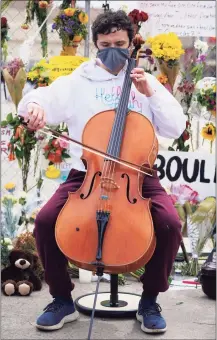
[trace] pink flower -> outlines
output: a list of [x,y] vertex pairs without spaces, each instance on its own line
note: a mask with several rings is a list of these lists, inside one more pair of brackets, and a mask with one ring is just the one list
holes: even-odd
[[[67,149],[69,145],[69,142],[61,138],[58,138],[57,140],[59,144],[60,147],[63,148]],[[63,134],[64,136],[64,133]]]
[[188,185],[172,184],[170,189],[171,193],[171,197],[172,196],[176,197],[178,203],[184,204],[187,201],[193,204],[197,203],[199,200],[199,196],[198,192],[194,190],[189,186]]

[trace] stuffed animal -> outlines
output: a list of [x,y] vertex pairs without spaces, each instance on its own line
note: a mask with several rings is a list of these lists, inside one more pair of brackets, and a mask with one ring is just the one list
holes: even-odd
[[1,271],[1,276],[2,290],[4,294],[8,296],[15,295],[27,296],[31,294],[32,291],[37,291],[41,290],[42,286],[41,281],[35,273],[33,268],[36,268],[36,264],[38,260],[38,256],[18,249],[13,249],[9,255],[9,260],[10,264]]

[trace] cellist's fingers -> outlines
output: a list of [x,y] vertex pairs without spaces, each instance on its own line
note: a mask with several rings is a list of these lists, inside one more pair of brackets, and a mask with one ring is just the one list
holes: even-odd
[[131,72],[131,74],[136,74],[134,73],[138,74],[142,74],[145,75],[145,72],[143,68],[134,68]]
[[133,81],[137,82],[142,81],[146,81],[146,78],[144,74],[140,74],[136,73],[135,74],[131,74],[130,76]]
[[39,104],[34,103],[30,103],[27,107],[28,111],[28,115],[29,119],[28,123],[28,127],[33,130],[37,130],[43,127],[46,123],[45,118],[45,114],[43,108],[38,105]]

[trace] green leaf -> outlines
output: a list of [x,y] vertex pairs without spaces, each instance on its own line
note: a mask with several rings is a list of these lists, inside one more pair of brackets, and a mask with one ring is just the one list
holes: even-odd
[[64,153],[63,152],[62,157],[67,158],[71,158],[71,156],[66,153]]
[[47,158],[50,151],[48,150],[47,152],[46,150],[44,154],[45,158]]
[[174,141],[172,145],[172,147],[176,145],[177,143],[178,145],[178,140],[177,139],[175,140]]
[[198,66],[194,66],[196,67],[193,67],[191,71],[190,72],[190,73],[194,73],[196,70],[197,72]]
[[184,147],[182,151],[188,152],[190,147],[191,146],[188,145],[184,146]]
[[23,150],[19,150],[17,147],[15,150],[15,154],[18,159],[23,158],[24,154],[24,151]]
[[171,147],[168,147],[168,150],[171,151],[175,151],[175,149]]
[[13,114],[11,113],[9,113],[6,118],[7,122],[9,123],[13,122]]
[[8,124],[9,123],[5,120],[1,122],[1,127],[6,127]]

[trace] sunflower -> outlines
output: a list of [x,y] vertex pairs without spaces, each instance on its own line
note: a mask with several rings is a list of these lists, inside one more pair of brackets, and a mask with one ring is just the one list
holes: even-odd
[[88,21],[88,15],[86,13],[82,12],[78,15],[78,17],[79,21],[83,24],[86,24]]
[[203,138],[208,140],[212,142],[215,140],[216,136],[216,127],[212,124],[214,123],[207,123],[202,129],[201,134]]

